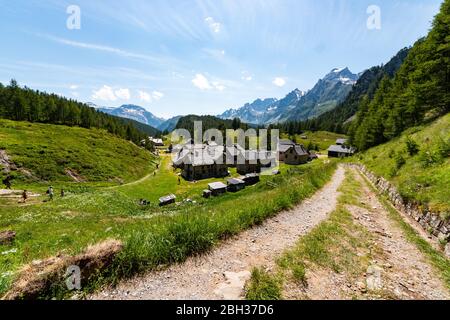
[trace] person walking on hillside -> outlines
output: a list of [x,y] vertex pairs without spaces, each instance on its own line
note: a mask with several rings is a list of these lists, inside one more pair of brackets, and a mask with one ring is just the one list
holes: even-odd
[[22,199],[23,203],[26,203],[28,197],[27,192],[27,190],[24,190],[22,194]]
[[53,201],[54,192],[53,188],[54,187],[50,186],[47,191],[47,193],[49,197],[50,202],[52,199]]

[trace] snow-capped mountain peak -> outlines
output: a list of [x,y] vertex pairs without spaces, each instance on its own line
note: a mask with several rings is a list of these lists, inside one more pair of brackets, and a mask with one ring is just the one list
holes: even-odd
[[347,67],[343,68],[335,68],[330,71],[323,79],[323,81],[341,82],[345,84],[355,84],[358,79],[359,78],[357,74],[353,74],[349,69],[350,68]]
[[120,117],[135,120],[142,123],[152,126],[156,128],[166,121],[165,119],[157,117],[143,107],[135,105],[123,105],[117,108],[113,108],[95,107],[99,110],[106,113]]
[[229,109],[217,117],[225,119],[239,118],[244,122],[256,124],[262,124],[272,122],[279,118],[281,114],[283,114],[289,110],[293,109],[300,100],[300,99],[307,93],[298,89],[295,89],[283,98],[279,100],[275,98],[261,99],[257,99],[252,103],[246,103],[243,107],[236,109]]

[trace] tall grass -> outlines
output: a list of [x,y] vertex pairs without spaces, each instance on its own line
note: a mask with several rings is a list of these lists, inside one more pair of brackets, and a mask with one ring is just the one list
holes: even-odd
[[281,281],[277,277],[270,274],[266,272],[260,268],[254,268],[251,276],[252,280],[249,284],[246,289],[246,300],[281,300],[282,297],[281,292]]

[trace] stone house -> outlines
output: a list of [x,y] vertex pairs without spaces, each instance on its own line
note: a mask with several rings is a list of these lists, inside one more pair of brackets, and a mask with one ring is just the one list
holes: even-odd
[[286,153],[291,146],[295,146],[295,144],[293,141],[286,139],[280,139],[279,142],[278,149],[279,153],[278,157],[279,161],[285,161],[285,157]]
[[346,145],[333,145],[329,147],[328,152],[328,157],[331,158],[341,158],[348,157],[353,155],[355,151],[353,148],[345,146]]
[[308,162],[309,160],[309,154],[307,150],[305,149],[303,145],[294,145],[289,147],[285,153],[284,160],[285,163],[291,165],[295,165],[304,164]]
[[182,171],[181,175],[184,179],[189,181],[206,179],[216,177],[216,178],[228,176],[228,169],[225,161],[224,148],[223,146],[203,144],[187,144],[182,147],[175,156],[173,163],[173,168],[180,168]]
[[355,153],[355,149],[347,145],[347,139],[336,139],[336,144],[329,147],[328,152],[328,157],[331,158],[342,158],[351,156]]

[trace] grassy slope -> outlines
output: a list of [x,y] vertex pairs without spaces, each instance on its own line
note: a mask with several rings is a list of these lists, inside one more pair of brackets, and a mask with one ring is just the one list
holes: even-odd
[[[424,205],[428,205],[432,211],[448,217],[450,213],[450,153],[450,113],[430,125],[409,129],[402,136],[384,144],[371,149],[360,156],[361,161],[374,173],[391,181],[396,186],[403,197],[417,201]],[[417,143],[419,150],[416,155],[410,156],[406,149],[406,142],[408,137]]]
[[15,164],[28,170],[33,174],[34,179],[28,179],[18,171],[13,174],[18,177],[13,182],[13,186],[27,184],[33,182],[50,181],[54,184],[69,184],[74,181],[64,171],[68,169],[76,173],[88,182],[105,182],[130,181],[141,177],[153,168],[152,163],[154,157],[148,152],[129,142],[111,135],[105,131],[96,129],[88,130],[83,128],[31,123],[0,120],[0,149],[5,150]]
[[[335,162],[325,165],[320,161],[300,167],[294,174],[271,177],[262,177],[263,182],[256,186],[250,187],[241,192],[207,200],[201,198],[201,191],[210,180],[194,183],[183,182],[178,186],[176,173],[169,168],[170,158],[164,157],[160,169],[155,176],[151,175],[136,183],[110,188],[100,188],[95,191],[69,195],[64,199],[57,198],[52,202],[31,204],[27,206],[3,205],[0,220],[0,230],[11,229],[17,232],[16,244],[12,247],[3,247],[1,251],[14,249],[18,252],[0,255],[0,292],[6,290],[19,267],[33,260],[45,258],[61,252],[68,254],[78,253],[88,245],[109,238],[122,239],[125,243],[125,248],[107,274],[108,281],[113,281],[119,278],[166,263],[181,261],[191,254],[207,250],[220,239],[240,231],[285,208],[289,207],[310,195],[330,178],[335,166]],[[178,194],[178,200],[193,198],[197,203],[186,203],[160,208],[155,203],[145,208],[139,206],[136,201],[142,197],[153,201],[168,193]],[[272,180],[280,185],[275,189],[265,184],[265,180]],[[89,284],[95,285],[97,278]]]

